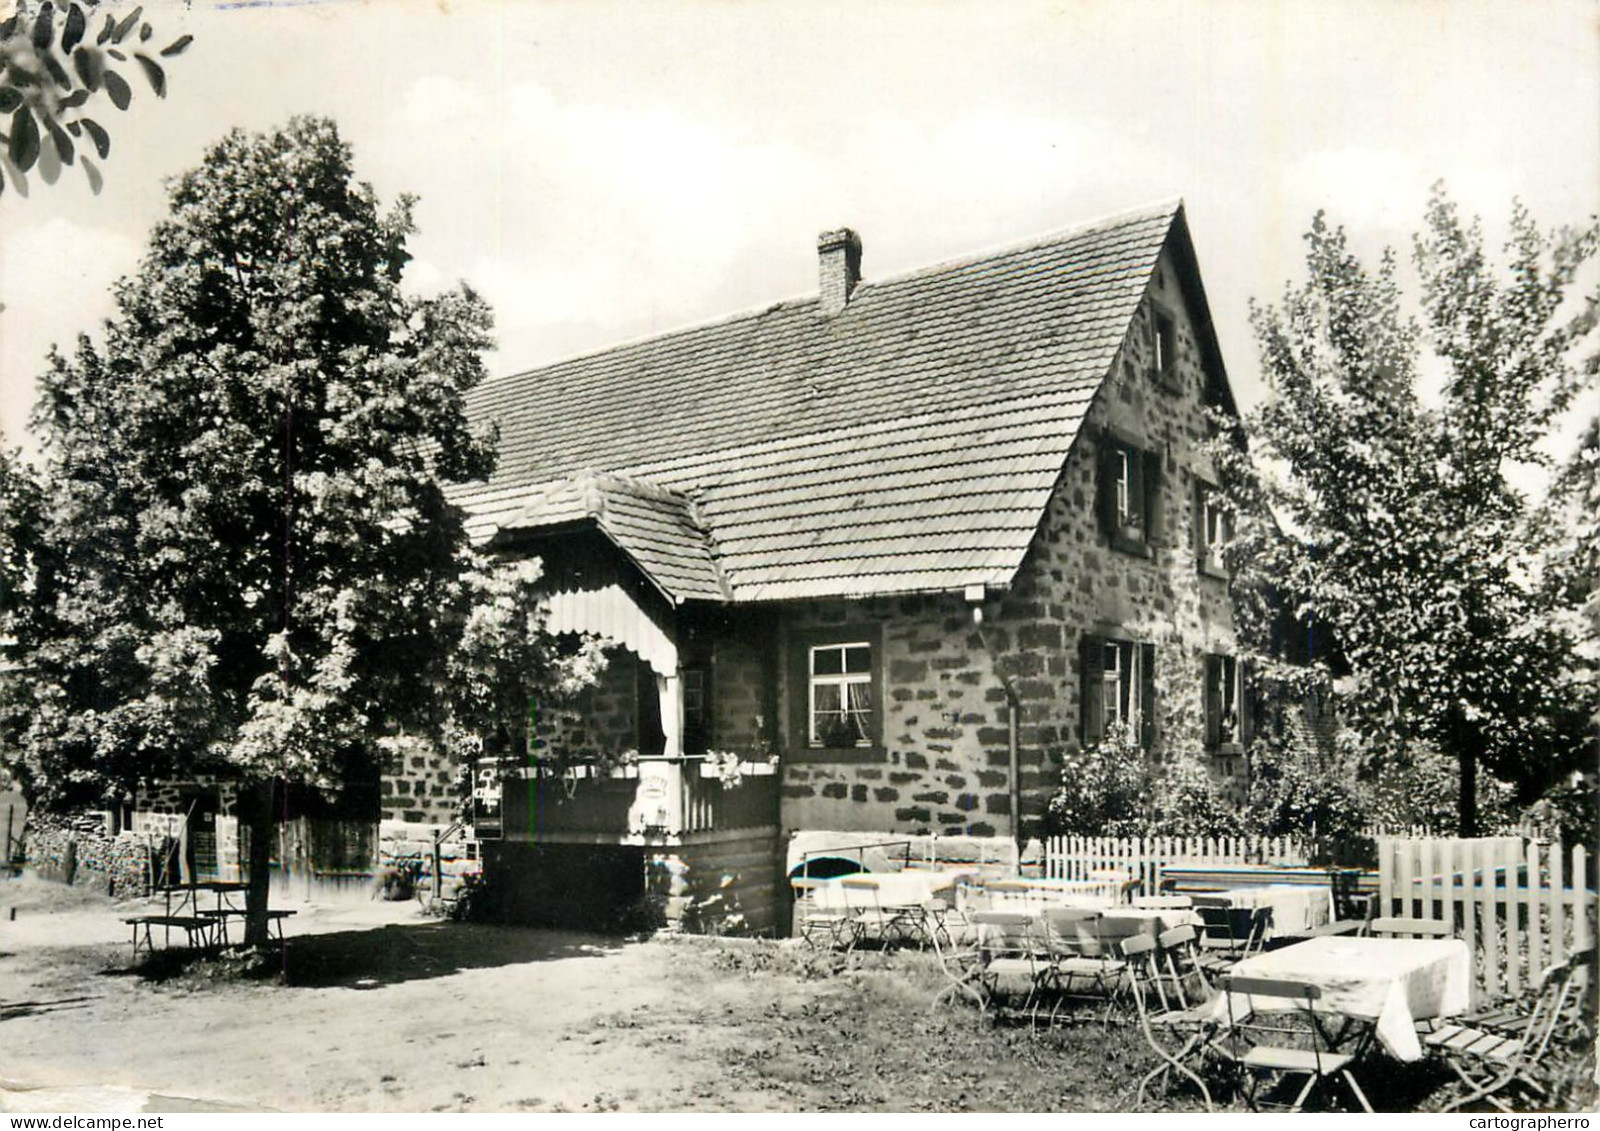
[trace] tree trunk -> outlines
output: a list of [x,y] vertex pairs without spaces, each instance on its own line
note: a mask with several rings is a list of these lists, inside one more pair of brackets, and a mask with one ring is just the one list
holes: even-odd
[[270,862],[272,854],[272,839],[276,834],[276,782],[270,778],[248,784],[246,795],[248,799],[249,856],[247,866],[246,910],[244,944],[247,948],[264,947],[270,943],[268,911],[270,892]]
[[1459,720],[1452,728],[1456,742],[1459,771],[1458,810],[1458,835],[1464,838],[1475,837],[1478,830],[1477,759],[1473,736]]

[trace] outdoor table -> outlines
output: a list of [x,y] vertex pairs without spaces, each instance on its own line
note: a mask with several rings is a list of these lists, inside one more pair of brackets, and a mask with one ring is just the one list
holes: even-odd
[[[1169,930],[1186,925],[1199,925],[1203,923],[1201,916],[1193,910],[1174,908],[1136,908],[1118,907],[1106,910],[1099,921],[1085,921],[1076,925],[1076,939],[1072,940],[1085,955],[1101,955],[1103,943],[1142,934],[1152,939]],[[1114,953],[1106,956],[1118,957]]]
[[1011,877],[1004,879],[987,881],[981,890],[1000,906],[1016,904],[1028,906],[1070,906],[1108,908],[1116,906],[1120,895],[1120,885],[1116,880],[1098,879],[1077,880],[1039,877]]
[[[1380,1044],[1398,1061],[1418,1061],[1424,1056],[1415,1029],[1417,1021],[1453,1016],[1469,1008],[1472,957],[1465,942],[1458,939],[1400,939],[1342,936],[1322,936],[1245,959],[1232,968],[1232,975],[1296,981],[1315,985],[1323,992],[1316,1004],[1317,1012],[1371,1021]],[[1251,1011],[1293,1010],[1299,1007],[1289,1000],[1234,995],[1233,1016],[1241,1016]],[[1221,994],[1212,1007],[1219,1021],[1229,1017],[1228,1003]]]
[[1272,915],[1265,937],[1269,939],[1283,934],[1301,934],[1329,924],[1334,918],[1333,894],[1331,886],[1273,884],[1267,886],[1234,888],[1215,893],[1228,898],[1234,908],[1254,910],[1261,907],[1271,908]]
[[[946,898],[962,880],[970,878],[971,872],[961,871],[910,870],[899,872],[875,872],[808,881],[809,895],[814,907],[824,910],[845,910],[879,908],[905,908],[920,907],[937,898]],[[846,887],[843,880],[869,878],[875,882],[875,890]]]

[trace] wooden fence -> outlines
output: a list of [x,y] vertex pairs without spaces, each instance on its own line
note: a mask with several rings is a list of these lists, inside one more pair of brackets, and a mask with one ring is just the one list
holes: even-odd
[[1595,941],[1597,909],[1593,860],[1583,845],[1566,850],[1558,843],[1525,842],[1519,836],[1472,839],[1379,839],[1379,914],[1426,917],[1447,920],[1474,951],[1477,988],[1487,999],[1519,994],[1535,986],[1543,969]]
[[1045,845],[1045,874],[1051,878],[1086,879],[1091,872],[1109,869],[1125,871],[1144,882],[1144,891],[1157,892],[1161,867],[1170,864],[1305,864],[1308,859],[1304,845],[1294,837],[1197,837],[1101,838],[1070,836],[1049,838]]

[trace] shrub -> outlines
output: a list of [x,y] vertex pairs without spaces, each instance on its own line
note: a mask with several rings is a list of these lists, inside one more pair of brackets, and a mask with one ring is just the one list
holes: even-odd
[[1048,805],[1047,823],[1052,834],[1099,836],[1135,835],[1140,830],[1145,782],[1145,753],[1124,734],[1112,734],[1097,743],[1065,756],[1061,768],[1061,783]]

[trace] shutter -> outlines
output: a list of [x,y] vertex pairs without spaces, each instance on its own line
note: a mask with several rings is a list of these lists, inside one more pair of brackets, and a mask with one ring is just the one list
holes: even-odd
[[1251,665],[1241,659],[1238,664],[1236,677],[1240,686],[1240,703],[1239,740],[1242,745],[1248,746],[1254,735],[1259,704],[1256,693],[1254,673]]
[[1115,493],[1115,461],[1116,445],[1108,433],[1102,432],[1100,438],[1096,494],[1096,503],[1102,530],[1110,537],[1114,536],[1117,528]]
[[1144,528],[1146,541],[1153,546],[1164,533],[1164,516],[1161,504],[1162,466],[1162,456],[1156,452],[1145,451],[1140,453],[1139,462],[1142,466],[1141,496],[1143,501]]
[[1221,717],[1223,706],[1221,701],[1222,689],[1222,657],[1208,654],[1203,657],[1204,735],[1204,745],[1209,749],[1215,749],[1220,743]]
[[1104,734],[1103,689],[1104,676],[1103,659],[1104,641],[1100,637],[1085,633],[1080,637],[1080,738],[1085,747],[1098,743]]
[[1157,710],[1155,686],[1155,647],[1151,644],[1136,645],[1139,653],[1139,677],[1141,745],[1147,752],[1153,749],[1156,737],[1156,716]]
[[1204,506],[1205,484],[1196,476],[1191,500],[1192,514],[1193,546],[1197,564],[1203,568],[1205,563],[1206,553],[1204,519]]

